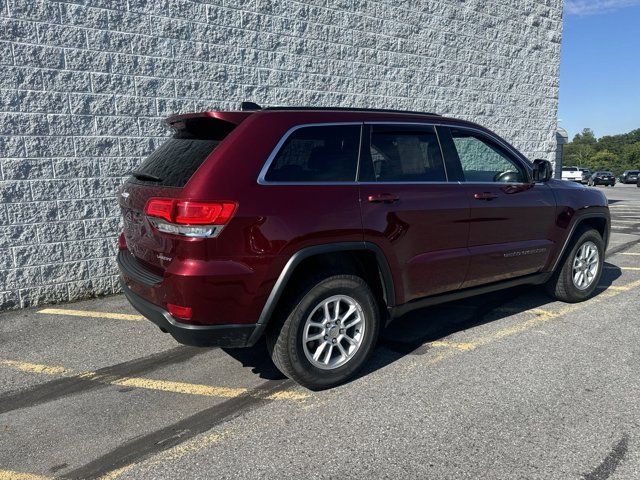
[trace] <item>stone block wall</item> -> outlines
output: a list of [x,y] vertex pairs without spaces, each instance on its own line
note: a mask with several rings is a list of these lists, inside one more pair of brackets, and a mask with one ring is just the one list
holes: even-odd
[[430,111],[474,120],[496,131],[532,157],[553,158],[558,90],[562,0],[481,1],[427,0],[84,0],[80,1],[0,0],[0,309],[17,308],[117,292],[114,258],[119,222],[115,193],[124,176],[167,135],[160,120],[171,113],[236,108],[243,99],[266,105],[330,105],[391,108]]

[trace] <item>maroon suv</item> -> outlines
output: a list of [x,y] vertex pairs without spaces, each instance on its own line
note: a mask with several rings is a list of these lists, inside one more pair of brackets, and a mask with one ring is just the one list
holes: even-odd
[[166,121],[176,133],[135,170],[122,188],[119,200],[124,218],[124,233],[120,236],[118,260],[124,293],[136,309],[183,344],[205,346],[242,347],[254,345],[264,334],[273,360],[283,373],[310,388],[329,387],[349,379],[373,351],[380,329],[391,319],[415,308],[522,284],[544,284],[556,298],[573,303],[590,297],[601,275],[610,222],[607,200],[600,191],[552,179],[550,164],[542,159],[532,162],[492,132],[476,124],[426,113],[334,108],[257,108],[248,111],[199,113],[171,117]]

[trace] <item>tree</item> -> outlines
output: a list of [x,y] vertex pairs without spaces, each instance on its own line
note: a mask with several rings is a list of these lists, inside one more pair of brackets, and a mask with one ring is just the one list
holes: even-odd
[[619,157],[615,154],[607,150],[603,150],[594,154],[591,158],[590,161],[594,168],[598,170],[615,170],[614,166],[617,162]]
[[597,142],[597,140],[592,129],[588,128],[584,128],[581,133],[576,134],[573,139],[572,143],[576,144],[589,145],[595,145]]
[[622,152],[622,157],[625,163],[632,169],[640,169],[640,141],[624,146]]
[[584,167],[589,163],[589,159],[594,155],[595,151],[591,145],[579,144],[574,144],[573,142],[567,144],[564,146],[563,155],[564,158],[563,163],[564,166],[575,166]]
[[597,140],[591,128],[584,128],[581,132],[575,135],[573,141],[566,144],[563,150],[563,166],[577,166],[594,170],[609,170],[618,175],[625,170],[640,169],[640,128],[624,134],[603,136]]

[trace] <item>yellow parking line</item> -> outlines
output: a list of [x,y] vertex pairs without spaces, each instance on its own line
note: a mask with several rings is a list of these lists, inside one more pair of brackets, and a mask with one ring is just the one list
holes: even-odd
[[624,223],[633,224],[640,223],[640,219],[636,220],[623,220],[613,219],[612,222],[612,226],[614,226],[619,223]]
[[428,343],[428,345],[434,347],[439,348],[437,347],[444,348],[450,348],[459,350],[464,351],[472,349],[476,347],[471,343],[461,343],[439,340],[437,341],[433,341]]
[[598,286],[597,289],[602,290],[606,290],[623,291],[627,291],[627,290],[624,286],[604,285],[600,285],[602,286]]
[[[476,338],[468,342],[460,343],[442,340],[426,343],[430,346],[445,348],[449,353],[439,355],[435,360],[440,361],[446,358],[455,352],[464,351],[469,351],[496,341],[533,328],[549,321],[576,311],[582,308],[583,304],[569,304],[556,311],[551,311],[543,309],[531,309],[527,311],[535,315],[535,317],[498,330],[487,335]],[[608,289],[595,297],[589,300],[589,304],[597,303],[611,298],[640,286],[640,279],[628,284]]]
[[215,433],[203,435],[181,444],[175,446],[165,451],[161,452],[156,456],[138,463],[133,463],[112,471],[101,477],[100,480],[112,480],[116,479],[126,472],[131,470],[135,467],[140,471],[145,471],[154,466],[170,460],[176,460],[188,454],[195,453],[222,440],[229,433],[225,431],[223,434]]
[[0,365],[8,367],[25,372],[37,374],[58,375],[62,375],[70,373],[66,368],[62,367],[31,363],[5,359],[0,359]]
[[0,480],[48,480],[52,477],[48,477],[34,474],[17,472],[15,471],[4,470],[0,470]]
[[113,385],[163,391],[186,394],[192,395],[231,398],[237,397],[247,392],[248,388],[235,388],[217,387],[200,384],[194,384],[181,382],[158,380],[146,378],[127,377],[115,380],[109,383]]
[[616,269],[634,271],[640,271],[640,267],[635,267],[617,266],[613,265],[611,266],[607,266],[603,267],[606,269],[615,270]]
[[51,308],[46,308],[37,312],[43,314],[48,314],[83,317],[115,319],[133,321],[138,321],[143,319],[142,315],[121,314],[117,313],[76,310]]
[[219,442],[228,432],[223,433],[225,434],[214,433],[201,436],[181,444],[175,446],[158,454],[157,456],[139,463],[133,463],[112,471],[101,477],[100,480],[112,480],[117,478],[124,473],[136,467],[141,471],[145,471],[154,466],[169,460],[176,460],[188,454],[195,453],[209,446]]
[[640,253],[628,252],[620,252],[619,254],[623,255],[636,256],[640,256]]
[[[111,385],[137,388],[156,391],[162,391],[182,394],[223,398],[234,398],[248,393],[250,389],[242,387],[235,388],[225,387],[218,387],[201,384],[197,384],[137,377],[126,377],[114,379],[108,375],[103,375],[93,370],[76,374],[77,378]],[[37,374],[42,374],[56,376],[66,376],[73,375],[73,371],[64,367],[31,363],[5,359],[0,359],[0,365],[16,370]],[[308,393],[291,390],[286,390],[271,394],[262,398],[273,400],[303,401],[309,397]]]

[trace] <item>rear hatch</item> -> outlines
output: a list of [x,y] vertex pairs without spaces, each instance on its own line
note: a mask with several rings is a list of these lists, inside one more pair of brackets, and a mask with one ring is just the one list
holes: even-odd
[[212,152],[237,125],[233,122],[212,117],[210,113],[199,115],[175,116],[166,121],[174,129],[174,134],[137,167],[121,189],[119,200],[124,226],[123,232],[127,248],[135,258],[160,276],[171,261],[180,242],[188,242],[194,239],[162,232],[153,226],[144,209],[151,198],[180,198],[183,189],[189,180]]

